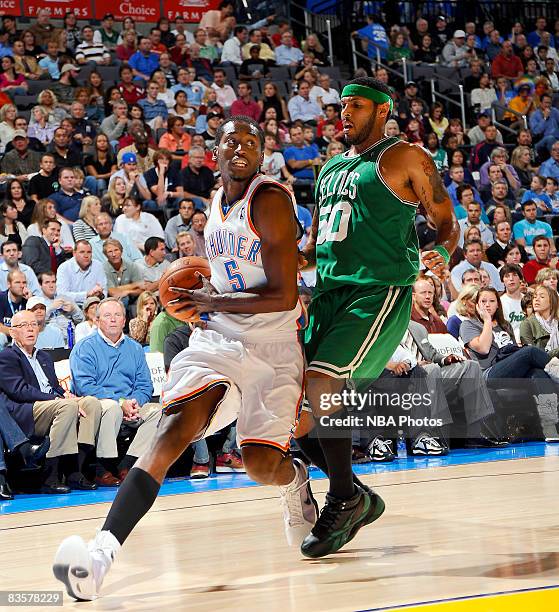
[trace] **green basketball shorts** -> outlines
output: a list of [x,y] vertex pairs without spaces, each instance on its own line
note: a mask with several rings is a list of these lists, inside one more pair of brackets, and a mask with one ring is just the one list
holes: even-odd
[[309,310],[309,323],[305,333],[305,351],[307,363],[307,371],[316,371],[335,378],[350,378],[375,379],[379,376],[404,336],[410,319],[412,299],[412,286],[352,286],[348,285],[313,297]]

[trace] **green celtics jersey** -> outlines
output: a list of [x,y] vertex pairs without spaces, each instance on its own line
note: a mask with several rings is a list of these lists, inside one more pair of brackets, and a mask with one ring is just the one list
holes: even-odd
[[358,156],[350,156],[346,153],[335,156],[323,168],[318,178],[315,194],[319,217],[319,224],[316,243],[317,279],[316,289],[319,293],[347,285],[387,285],[404,286],[413,284],[419,270],[419,257],[417,236],[414,221],[418,202],[409,202],[401,199],[387,186],[378,170],[383,152],[400,141],[396,137],[383,138]]

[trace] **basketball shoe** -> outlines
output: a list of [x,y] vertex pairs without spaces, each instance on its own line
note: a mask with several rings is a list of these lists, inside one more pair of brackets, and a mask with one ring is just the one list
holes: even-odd
[[234,450],[228,453],[219,453],[216,457],[215,469],[217,473],[229,473],[231,472],[242,473],[246,471],[243,464],[242,458],[237,451]]
[[287,541],[289,546],[300,545],[304,538],[309,534],[317,519],[318,513],[318,505],[313,496],[308,475],[308,470],[306,466],[300,459],[294,458],[293,462],[296,473],[296,477],[292,483],[280,487],[280,502],[282,507]]
[[79,536],[72,536],[65,539],[60,545],[56,553],[53,566],[54,576],[66,586],[67,593],[72,597],[78,600],[92,600],[97,598],[104,578],[120,548],[120,544],[109,531],[99,531],[94,539],[87,543]]

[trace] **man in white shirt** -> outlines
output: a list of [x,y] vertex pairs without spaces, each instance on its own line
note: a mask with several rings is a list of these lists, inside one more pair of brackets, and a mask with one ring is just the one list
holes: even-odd
[[27,280],[27,287],[32,295],[41,295],[41,290],[36,275],[31,267],[18,261],[18,255],[19,247],[16,242],[9,240],[1,244],[0,251],[4,260],[0,265],[0,291],[7,291],[7,277],[9,272],[17,270],[23,272]]
[[458,221],[460,228],[459,246],[463,248],[464,242],[464,235],[466,230],[471,227],[474,226],[478,228],[480,232],[482,241],[486,246],[491,246],[495,240],[491,230],[481,219],[481,207],[479,203],[474,201],[467,204],[467,217]]
[[80,307],[68,297],[57,295],[56,290],[56,274],[50,271],[40,273],[38,278],[42,292],[42,296],[46,305],[46,315],[48,323],[56,326],[64,335],[66,346],[68,345],[68,323],[70,322],[75,326],[84,321],[84,315]]
[[108,261],[103,251],[103,245],[106,240],[110,238],[117,240],[122,244],[124,258],[132,261],[136,261],[142,258],[141,252],[126,235],[113,231],[113,221],[111,217],[108,213],[100,212],[95,221],[95,228],[98,233],[98,235],[88,240],[92,247],[93,259],[104,264]]
[[474,239],[468,242],[464,247],[465,260],[453,268],[451,272],[451,276],[452,282],[457,291],[460,291],[462,287],[462,276],[465,271],[471,268],[478,270],[482,269],[486,270],[490,277],[491,281],[490,286],[500,292],[505,290],[496,267],[489,263],[482,261],[483,253],[483,246],[480,240]]
[[232,86],[226,83],[226,75],[224,70],[220,68],[216,68],[214,71],[214,81],[210,87],[216,91],[217,101],[224,109],[228,109],[236,100],[237,96]]
[[317,121],[323,116],[322,110],[318,103],[310,98],[310,86],[308,82],[304,80],[301,80],[298,85],[298,94],[290,99],[288,103],[288,109],[290,118],[292,122],[299,120],[304,122]]
[[248,41],[248,31],[246,27],[242,26],[236,26],[233,33],[233,36],[224,43],[222,51],[221,60],[221,65],[231,65],[231,64],[239,66],[242,64],[242,46]]
[[520,338],[520,328],[521,322],[526,318],[521,306],[521,302],[523,295],[521,292],[521,282],[523,279],[522,271],[520,267],[514,264],[505,264],[500,271],[500,277],[505,287],[505,293],[500,297],[505,318],[513,328],[517,342]]
[[146,290],[157,292],[159,285],[159,280],[163,274],[171,264],[165,257],[166,253],[165,242],[162,238],[155,237],[151,237],[146,240],[144,248],[145,252],[144,258],[136,262],[141,273],[146,286]]
[[[310,93],[310,97],[316,101],[322,109],[327,104],[340,104],[340,95],[338,91],[331,87],[330,76],[325,73],[321,73],[318,78],[319,87],[313,87]],[[313,97],[313,91],[315,95]]]
[[284,65],[291,66],[297,66],[302,61],[304,56],[302,51],[296,47],[293,46],[293,34],[288,30],[282,34],[281,39],[282,44],[276,47],[276,62],[278,66]]
[[67,296],[81,306],[87,297],[94,296],[102,297],[107,294],[107,280],[101,263],[92,259],[92,248],[87,240],[77,240],[74,250],[74,257],[59,266],[57,276],[57,293]]

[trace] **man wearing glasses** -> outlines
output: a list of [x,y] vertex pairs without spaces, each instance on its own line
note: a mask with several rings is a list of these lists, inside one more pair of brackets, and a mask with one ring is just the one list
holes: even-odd
[[[35,348],[40,328],[32,311],[22,310],[12,315],[10,332],[14,343],[0,352],[0,395],[12,416],[26,436],[50,437],[50,447],[46,455],[45,466],[46,477],[41,488],[41,493],[54,494],[69,493],[71,489],[91,490],[98,487],[83,476],[81,468],[86,457],[93,448],[101,419],[101,404],[95,397],[77,397],[62,388],[57,379],[52,358],[47,352]],[[61,479],[61,471],[66,471],[66,484]],[[77,434],[78,419],[81,415],[80,430]]]

